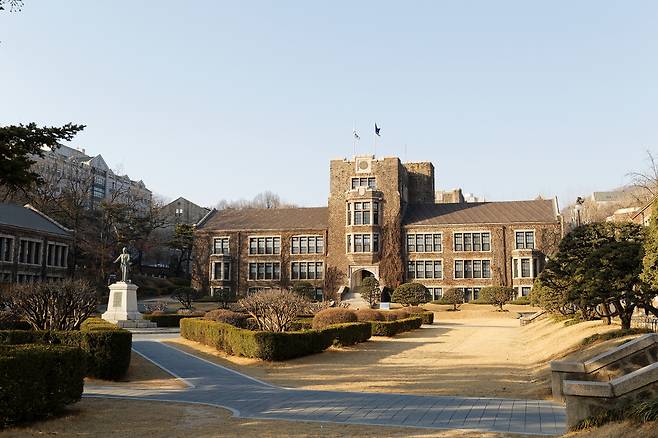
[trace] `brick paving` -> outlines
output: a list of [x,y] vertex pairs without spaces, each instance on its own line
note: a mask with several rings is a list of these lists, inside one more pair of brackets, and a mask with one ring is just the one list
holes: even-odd
[[545,400],[521,400],[494,398],[477,398],[442,396],[426,396],[380,393],[366,393],[288,389],[274,386],[205,360],[155,340],[135,340],[132,348],[139,354],[181,379],[188,384],[188,388],[179,390],[133,389],[110,387],[85,387],[85,397],[114,397],[198,403],[227,408],[240,418],[277,419],[296,421],[312,421],[437,429],[456,429],[554,436],[563,434],[566,430],[566,414],[563,406]]

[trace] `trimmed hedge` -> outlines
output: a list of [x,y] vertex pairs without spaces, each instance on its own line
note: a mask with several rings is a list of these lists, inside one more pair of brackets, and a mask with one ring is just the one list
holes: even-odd
[[419,314],[419,315],[422,319],[422,324],[430,325],[433,324],[434,320],[434,312],[430,311],[426,311],[424,312]]
[[117,325],[104,320],[101,318],[93,317],[85,320],[81,325],[80,330],[83,331],[109,330],[118,330],[119,328]]
[[312,329],[312,325],[313,317],[297,317],[290,325],[290,331],[294,331],[307,330]]
[[180,327],[180,321],[185,318],[196,317],[192,315],[178,314],[155,314],[157,315],[150,314],[146,314],[142,316],[145,319],[156,323],[158,327]]
[[16,330],[0,331],[0,345],[33,344],[45,344],[62,345],[80,348],[84,353],[86,364],[86,376],[109,380],[117,380],[124,376],[128,369],[130,363],[132,342],[132,335],[129,331],[118,329],[108,330],[68,331],[24,331]]
[[371,321],[372,329],[372,336],[384,336],[391,337],[399,333],[414,330],[420,328],[423,323],[423,320],[421,316],[415,316],[407,318],[401,319],[394,321]]
[[79,401],[83,391],[83,381],[85,373],[85,355],[79,348],[47,345],[18,345],[14,346],[2,345],[0,349],[0,427],[22,421],[26,421],[59,412],[68,404]]
[[336,307],[338,308],[329,308],[322,310],[314,315],[312,322],[312,329],[322,329],[331,325],[346,323],[357,322],[357,317],[354,311],[346,308]]
[[195,318],[187,318],[181,321],[181,336],[187,339],[199,342],[230,354],[273,361],[280,361],[322,352],[333,344],[348,345],[370,338],[370,331],[364,323],[344,324],[319,330],[309,330],[290,332],[273,332],[255,331],[237,328],[228,324]]

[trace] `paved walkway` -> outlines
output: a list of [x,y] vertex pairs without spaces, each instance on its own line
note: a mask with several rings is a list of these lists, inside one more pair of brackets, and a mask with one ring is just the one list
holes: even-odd
[[238,417],[247,418],[365,424],[372,425],[417,427],[435,429],[464,429],[482,431],[507,432],[542,435],[560,435],[566,431],[564,406],[546,401],[480,398],[423,396],[380,393],[363,393],[288,389],[274,386],[205,360],[155,340],[138,340],[133,342],[133,350],[188,384],[188,388],[180,390],[137,389],[133,390],[107,387],[85,387],[85,396],[98,397],[121,397],[180,402],[200,403],[229,409]]

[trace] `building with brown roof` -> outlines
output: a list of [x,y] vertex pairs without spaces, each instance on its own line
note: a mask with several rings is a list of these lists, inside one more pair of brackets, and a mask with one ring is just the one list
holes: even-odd
[[330,166],[330,193],[327,207],[311,208],[255,209],[213,211],[197,224],[197,243],[193,273],[194,286],[216,293],[223,290],[238,295],[265,288],[289,287],[302,280],[315,285],[318,296],[334,296],[340,286],[357,288],[366,276],[376,276],[382,285],[394,286],[402,282],[415,281],[427,286],[435,298],[440,297],[446,288],[455,287],[463,289],[468,300],[477,299],[480,288],[491,285],[514,286],[519,296],[528,294],[535,278],[544,267],[546,255],[555,251],[562,234],[562,224],[556,200],[489,202],[465,202],[462,197],[458,202],[436,203],[434,166],[429,162],[403,163],[396,157],[357,156],[350,160],[332,160]]

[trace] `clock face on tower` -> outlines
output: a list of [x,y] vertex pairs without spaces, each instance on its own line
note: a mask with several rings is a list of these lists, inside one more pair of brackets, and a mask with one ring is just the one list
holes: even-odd
[[359,173],[369,173],[373,170],[371,170],[371,165],[372,161],[370,157],[361,157],[356,159],[356,172]]
[[367,170],[369,166],[369,164],[368,162],[364,160],[359,163],[359,168],[362,170]]

